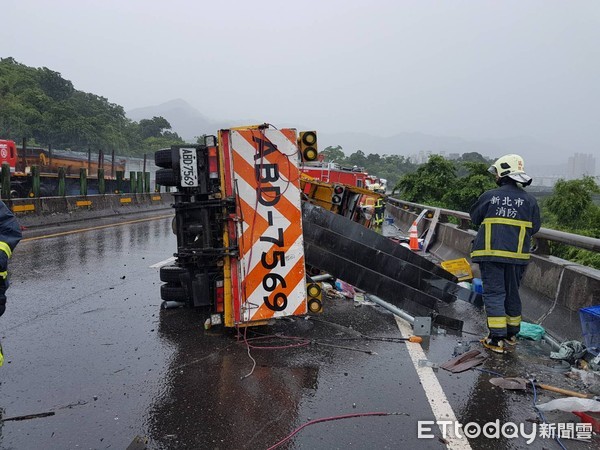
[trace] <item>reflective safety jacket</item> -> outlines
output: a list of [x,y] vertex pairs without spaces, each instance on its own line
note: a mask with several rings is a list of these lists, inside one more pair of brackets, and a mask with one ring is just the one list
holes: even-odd
[[539,207],[535,198],[513,183],[507,183],[495,189],[488,191],[481,195],[470,211],[471,222],[480,227],[472,246],[471,259],[476,262],[481,261],[488,261],[518,264],[527,264],[530,257],[531,236],[539,231],[541,224]]
[[[7,206],[0,200],[0,281],[7,279],[7,271],[8,261],[12,254],[12,252],[22,237],[20,226],[16,218]],[[4,286],[6,283],[0,283],[0,286]]]

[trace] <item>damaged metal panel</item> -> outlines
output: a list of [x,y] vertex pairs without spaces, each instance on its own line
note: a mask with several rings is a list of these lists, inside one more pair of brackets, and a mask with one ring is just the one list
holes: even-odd
[[303,202],[303,222],[315,224],[345,236],[354,241],[360,242],[365,245],[410,263],[434,274],[442,278],[455,282],[457,281],[456,277],[430,261],[406,248],[391,241],[390,239],[384,238],[378,233],[359,224],[332,213],[307,202]]
[[305,259],[308,264],[326,271],[369,293],[379,297],[415,316],[431,316],[434,323],[451,329],[462,331],[463,321],[439,314],[436,298],[361,265],[354,260],[346,259],[335,253],[328,251],[305,239]]
[[304,228],[304,240],[318,245],[323,249],[340,257],[357,262],[362,265],[377,273],[391,278],[442,301],[449,303],[457,300],[456,296],[448,291],[449,285],[448,281],[396,257],[387,254],[345,236],[324,228],[313,223]]
[[[305,255],[306,263],[325,271],[371,294],[376,295],[396,306],[416,316],[431,316],[435,324],[461,331],[463,322],[439,313],[440,298],[447,302],[456,301],[456,296],[449,292],[450,282],[396,257],[372,248],[360,239],[366,236],[370,245],[378,240],[387,241],[384,237],[349,220],[320,208],[304,203],[303,208],[303,220]],[[367,233],[363,233],[356,229],[348,234],[360,240],[354,240],[345,234],[340,234],[310,221],[310,217],[321,216],[321,211],[325,215],[331,215],[334,219],[321,221],[324,225],[343,222],[350,228],[356,225]],[[313,208],[317,210],[307,215]]]
[[310,238],[313,243],[322,247],[327,247],[333,253],[358,262],[363,266],[397,280],[447,303],[460,299],[480,307],[482,303],[481,295],[475,293],[456,284],[457,278],[425,258],[363,226],[311,204],[304,202],[303,207],[303,216],[305,240]]

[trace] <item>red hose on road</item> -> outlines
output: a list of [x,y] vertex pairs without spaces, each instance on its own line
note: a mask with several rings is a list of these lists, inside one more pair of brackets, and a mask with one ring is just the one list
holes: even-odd
[[381,412],[369,412],[365,413],[357,413],[323,418],[312,420],[306,423],[299,427],[286,437],[272,446],[266,450],[272,450],[278,447],[291,439],[295,435],[307,426],[323,422],[338,420],[358,417],[369,416],[383,416],[394,415],[393,413]]

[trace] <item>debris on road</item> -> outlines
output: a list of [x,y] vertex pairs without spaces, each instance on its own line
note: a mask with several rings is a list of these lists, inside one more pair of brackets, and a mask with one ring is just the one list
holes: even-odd
[[440,365],[442,369],[449,371],[453,373],[458,373],[463,372],[479,365],[483,363],[487,357],[487,354],[480,350],[474,349],[461,354],[450,360]]
[[520,330],[516,337],[526,339],[537,341],[541,340],[545,334],[545,329],[540,325],[530,323],[522,321],[520,325]]
[[[498,378],[493,378],[489,380],[491,384],[505,389],[514,390],[525,390],[528,385],[534,385],[535,387],[573,397],[585,399],[591,399],[592,396],[585,394],[545,384],[539,383],[534,380],[529,380],[519,377],[503,377]],[[600,410],[600,402],[597,402],[599,410]]]
[[572,362],[583,357],[586,352],[586,348],[581,342],[574,340],[562,342],[558,351],[550,353],[550,358]]
[[46,412],[34,414],[24,415],[11,417],[0,419],[0,422],[15,421],[20,421],[33,419],[47,417],[56,415],[55,414],[55,412],[51,411],[50,412]]
[[137,435],[132,441],[126,449],[127,450],[146,450],[147,448],[148,438]]

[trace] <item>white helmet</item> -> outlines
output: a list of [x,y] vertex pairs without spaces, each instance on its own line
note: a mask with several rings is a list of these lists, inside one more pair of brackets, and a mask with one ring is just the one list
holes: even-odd
[[532,183],[532,178],[525,173],[524,168],[524,161],[521,156],[514,154],[509,154],[501,157],[487,170],[501,178],[507,176],[517,182],[527,186]]

